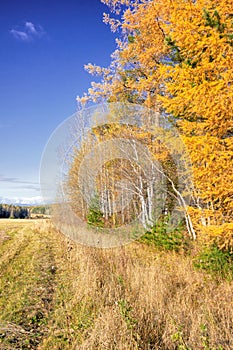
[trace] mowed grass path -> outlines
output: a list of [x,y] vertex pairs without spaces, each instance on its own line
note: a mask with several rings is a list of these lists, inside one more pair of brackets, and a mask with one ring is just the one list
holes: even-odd
[[35,348],[40,343],[46,332],[48,318],[52,305],[54,286],[54,243],[52,237],[48,234],[42,234],[40,230],[36,229],[36,225],[40,226],[44,222],[25,220],[12,220],[2,219],[0,222],[0,269],[1,276],[0,285],[0,334],[4,349],[8,349]]
[[48,220],[0,220],[0,349],[33,349],[46,350],[55,349],[66,350],[70,349],[93,350],[103,349],[130,350],[138,349],[189,350],[233,350],[233,283],[213,278],[208,275],[194,269],[191,256],[184,253],[164,252],[142,243],[136,242],[126,246],[113,249],[96,249],[82,246],[71,241],[55,230]]

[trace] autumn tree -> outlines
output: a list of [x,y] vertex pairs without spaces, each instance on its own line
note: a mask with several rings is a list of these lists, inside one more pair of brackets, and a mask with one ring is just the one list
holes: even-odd
[[159,207],[159,202],[161,205],[161,210],[163,210],[164,202],[161,197],[165,194],[160,192],[156,186],[164,181],[162,168],[157,165],[155,157],[153,158],[150,152],[154,148],[158,148],[151,134],[133,125],[107,123],[93,128],[92,128],[79,149],[75,149],[73,158],[68,175],[68,180],[66,186],[66,193],[71,206],[75,213],[85,221],[101,227],[114,227],[123,225],[130,223],[138,218],[144,227],[152,226],[155,219],[154,209]]
[[88,127],[80,127],[78,133],[82,135],[81,140],[76,147],[67,146],[73,157],[68,157],[69,161],[64,194],[66,199],[75,214],[85,222],[92,223],[96,226],[108,228],[117,227],[139,221],[146,228],[151,227],[158,218],[169,212],[174,214],[171,218],[171,225],[185,217],[190,236],[196,237],[190,220],[187,208],[190,184],[190,176],[185,149],[179,135],[169,123],[165,123],[164,118],[147,108],[132,104],[112,103],[93,108],[87,109],[77,114],[73,121],[75,127],[77,123],[81,126],[78,120],[85,120]]
[[[110,101],[126,101],[145,105],[157,111],[164,113],[164,118],[169,118],[179,130],[189,152],[192,161],[195,186],[190,214],[197,232],[206,236],[210,234],[217,238],[222,247],[229,248],[232,243],[233,227],[232,223],[233,209],[232,203],[233,191],[232,187],[233,175],[232,167],[233,151],[232,137],[233,133],[233,87],[232,83],[233,49],[233,0],[199,0],[195,1],[181,0],[166,0],[162,1],[148,0],[141,1],[113,0],[102,0],[115,14],[113,19],[109,14],[104,14],[104,21],[110,24],[112,31],[119,31],[118,47],[112,56],[112,64],[107,68],[103,68],[90,64],[85,67],[90,73],[100,75],[103,79],[98,83],[93,83],[89,92],[80,99],[81,103],[90,99],[97,101],[103,99]],[[121,13],[123,17],[116,17]]]

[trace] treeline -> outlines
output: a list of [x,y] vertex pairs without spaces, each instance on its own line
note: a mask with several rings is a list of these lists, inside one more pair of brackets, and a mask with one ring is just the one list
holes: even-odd
[[21,206],[10,204],[0,204],[0,218],[12,218],[21,219],[30,218],[41,217],[45,215],[50,215],[50,207],[48,206],[31,206],[25,207],[27,206]]
[[6,204],[0,204],[0,218],[17,218],[22,219],[31,217],[30,216],[30,209],[26,207],[12,205]]
[[[90,64],[86,65],[87,71],[95,76],[99,75],[100,79],[99,83],[93,82],[88,92],[78,99],[81,108],[88,102],[94,103],[103,101],[141,105],[153,111],[155,116],[159,111],[162,118],[171,122],[179,134],[189,157],[193,184],[186,186],[191,193],[192,202],[188,203],[185,196],[178,195],[179,187],[175,182],[176,167],[170,165],[171,154],[164,141],[164,157],[159,158],[158,149],[161,150],[161,142],[155,149],[153,156],[162,165],[162,169],[167,169],[166,178],[170,177],[170,172],[175,175],[169,182],[174,190],[172,198],[176,198],[178,203],[182,200],[187,227],[192,236],[212,244],[216,244],[222,249],[233,251],[233,193],[232,189],[233,177],[233,126],[232,122],[233,108],[232,100],[233,92],[232,78],[233,74],[233,0],[197,0],[193,1],[181,0],[146,0],[142,1],[102,0],[118,17],[104,15],[104,22],[109,24],[114,32],[118,32],[117,49],[112,55],[112,61],[107,68]],[[113,126],[103,135],[99,133],[97,140],[101,143],[104,136],[113,139]],[[139,199],[145,197],[144,203],[150,203],[152,192],[141,191]],[[134,129],[138,141],[146,145],[146,136]],[[132,179],[131,183],[138,188],[138,184]],[[147,125],[151,117],[144,119]],[[80,202],[73,198],[75,205]],[[76,161],[83,165],[82,159]],[[149,153],[154,149],[149,146]],[[167,193],[171,192],[169,187]]]
[[31,207],[31,213],[34,214],[50,215],[50,207],[48,206],[33,206],[35,207]]

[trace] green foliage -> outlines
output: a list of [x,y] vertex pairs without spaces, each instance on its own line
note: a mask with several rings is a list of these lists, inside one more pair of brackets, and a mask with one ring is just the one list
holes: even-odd
[[87,223],[91,226],[103,228],[104,226],[104,221],[103,214],[100,209],[99,206],[99,199],[97,195],[95,195],[92,200],[87,217]]
[[165,43],[170,49],[171,61],[174,63],[180,63],[184,61],[184,59],[181,54],[180,48],[177,46],[175,41],[173,40],[172,39],[170,35],[165,37]]
[[[183,328],[185,328],[181,325],[177,327],[177,331],[171,335],[171,340],[174,344],[178,350],[192,350],[191,346],[190,348],[186,341],[183,332]],[[210,344],[210,340],[208,330],[208,328],[206,324],[201,324],[200,327],[201,337],[202,345],[202,349],[205,350],[223,350],[222,346],[219,345],[216,349],[216,347],[213,348]]]
[[132,308],[128,302],[127,300],[123,299],[118,302],[120,312],[127,325],[129,329],[133,328],[133,327],[137,322],[138,321],[134,319],[131,314],[132,312]]
[[174,344],[176,344],[177,349],[180,350],[191,350],[191,348],[186,345],[188,344],[186,344],[184,339],[182,330],[182,326],[180,326],[178,330],[178,331],[173,334],[172,333],[171,339]]
[[[226,28],[225,24],[221,22],[221,18],[217,10],[214,11],[212,15],[208,11],[204,9],[203,13],[203,17],[205,20],[205,26],[210,26],[208,27],[215,28],[220,34],[220,38],[222,38],[224,37],[228,39],[227,42],[230,46],[233,46],[233,37],[232,33],[226,33]],[[232,13],[227,16],[232,17]]]
[[131,35],[128,36],[128,41],[129,43],[133,43],[135,41],[135,37]]
[[46,212],[48,209],[48,207],[44,206],[36,206],[32,208],[31,213],[38,214],[46,214]]
[[233,278],[233,254],[220,250],[217,246],[213,245],[209,247],[205,247],[199,254],[194,261],[194,266],[197,268],[204,270],[209,273],[213,275],[232,280]]
[[222,22],[221,24],[221,19],[219,14],[217,10],[215,10],[211,16],[210,12],[205,9],[204,8],[203,14],[203,18],[204,18],[206,22],[205,23],[206,26],[211,26],[209,27],[214,28],[221,33],[224,32],[225,26]]
[[170,226],[169,222],[166,218],[159,221],[148,231],[144,235],[141,240],[146,243],[150,245],[154,245],[160,249],[167,251],[174,251],[178,252],[182,248],[187,247],[188,243],[187,239],[184,235],[184,229],[182,223],[175,228]]
[[200,326],[201,334],[202,334],[201,336],[203,345],[203,349],[206,350],[211,350],[210,345],[210,341],[208,332],[208,328],[206,324],[201,324]]

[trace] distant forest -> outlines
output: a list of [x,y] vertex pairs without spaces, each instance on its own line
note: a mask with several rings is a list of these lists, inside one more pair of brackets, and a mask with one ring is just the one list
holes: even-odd
[[21,219],[30,218],[32,214],[36,214],[49,215],[49,207],[47,206],[37,206],[29,207],[19,206],[10,204],[0,204],[0,218],[17,218]]

